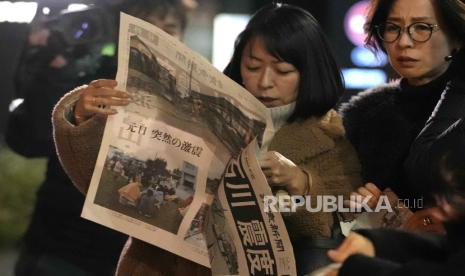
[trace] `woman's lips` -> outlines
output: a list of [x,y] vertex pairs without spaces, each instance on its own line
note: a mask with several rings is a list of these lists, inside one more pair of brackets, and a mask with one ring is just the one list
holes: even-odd
[[264,97],[258,97],[256,98],[266,106],[268,107],[273,104],[274,101],[276,101],[276,98]]
[[261,97],[256,98],[263,103],[265,104],[267,103],[271,103],[277,100],[275,98]]
[[402,56],[398,58],[397,59],[398,63],[399,63],[403,66],[409,67],[415,65],[413,64],[419,61],[419,60],[406,56]]
[[416,61],[418,60],[407,56],[400,56],[398,59],[398,60],[403,61]]

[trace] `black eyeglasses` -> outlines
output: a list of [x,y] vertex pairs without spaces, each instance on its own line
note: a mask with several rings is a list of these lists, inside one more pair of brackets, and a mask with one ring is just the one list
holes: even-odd
[[421,22],[417,22],[405,27],[401,27],[393,23],[387,23],[375,26],[378,35],[380,39],[387,43],[391,43],[399,39],[399,38],[406,29],[409,36],[413,41],[420,42],[424,42],[428,41],[431,37],[433,32],[437,31],[439,28],[438,24],[430,24]]

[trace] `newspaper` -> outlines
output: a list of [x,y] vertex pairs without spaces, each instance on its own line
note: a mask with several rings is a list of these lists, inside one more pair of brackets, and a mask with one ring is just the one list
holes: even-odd
[[393,229],[403,229],[413,213],[398,197],[390,188],[387,188],[382,191],[382,196],[386,197],[387,201],[384,203],[391,208],[373,212],[364,212],[359,214],[355,214],[355,219],[350,222],[341,222],[341,228],[344,235],[347,236],[350,231],[360,229],[374,229],[378,228]]
[[283,220],[279,214],[270,215],[262,213],[263,196],[272,194],[256,159],[256,148],[273,136],[271,119],[266,108],[243,88],[217,70],[205,59],[154,26],[141,20],[122,14],[120,28],[117,77],[118,89],[127,91],[134,99],[127,107],[118,107],[118,114],[108,118],[96,164],[82,213],[83,217],[147,242],[212,269],[213,274],[295,275],[295,266],[292,248]]

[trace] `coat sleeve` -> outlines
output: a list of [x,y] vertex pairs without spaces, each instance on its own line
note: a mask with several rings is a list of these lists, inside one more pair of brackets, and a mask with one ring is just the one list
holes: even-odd
[[[299,164],[299,167],[307,172],[311,175],[310,203],[314,208],[317,201],[315,196],[319,195],[348,196],[351,192],[361,185],[360,170],[360,166],[355,151],[349,142],[342,137],[334,139],[333,148]],[[293,239],[311,236],[315,238],[332,238],[334,224],[339,222],[335,221],[332,213],[324,212],[310,212],[304,207],[300,207],[294,212],[285,217],[286,222],[289,232]],[[349,216],[343,218],[349,220]]]
[[456,276],[463,275],[463,264],[456,261],[452,262],[442,262],[418,259],[414,259],[404,264],[396,263],[385,259],[373,258],[361,255],[354,255],[348,258],[340,270],[338,275],[343,276],[359,275],[370,276],[404,276],[419,275],[432,276],[441,275]]
[[413,233],[382,229],[378,230],[364,230],[358,232],[373,242],[377,258],[373,258],[357,254],[350,257],[343,263],[339,275],[383,275],[387,276],[400,275],[460,275],[455,270],[458,264],[454,264],[453,258],[447,259],[448,255],[446,248],[445,238],[441,236],[429,235],[421,235]]
[[347,196],[354,190],[360,186],[362,182],[360,176],[360,165],[356,153],[348,141],[341,137],[335,141],[335,147],[331,150],[315,158],[315,161],[300,165],[303,169],[308,171],[311,175],[312,183],[310,191],[310,195],[331,195],[338,196],[340,195]]
[[157,247],[140,240],[130,237],[127,242],[119,260],[117,269],[116,276],[123,276],[127,275],[138,276],[150,275],[155,276],[164,276],[168,275],[179,276],[185,275],[196,276],[204,276],[211,275],[211,270],[208,268]]
[[53,131],[54,139],[57,152],[60,161],[64,169],[75,185],[82,193],[86,194],[92,176],[101,142],[106,121],[105,117],[95,116],[78,126],[74,125],[72,118],[72,114],[74,106],[80,95],[80,87],[65,95],[58,103],[55,107],[52,115]]
[[449,140],[456,135],[460,135],[465,138],[465,82],[461,81],[452,81],[446,88],[432,115],[425,126],[412,145],[407,159],[405,165],[410,182],[414,184],[417,189],[425,189],[426,186],[428,190],[423,190],[424,193],[429,194],[434,184],[431,180],[437,179],[435,174],[438,170],[434,161],[440,156],[446,153],[450,148]]
[[[362,177],[364,183],[370,182],[374,183],[382,190],[389,187],[397,191],[406,188],[402,186],[402,168],[405,152],[408,152],[411,142],[416,137],[411,137],[407,131],[410,127],[409,123],[400,115],[396,102],[399,94],[399,88],[397,83],[390,83],[365,92],[361,92],[358,96],[353,97],[348,103],[343,104],[340,111],[343,117],[343,121],[347,139],[351,142],[355,149],[359,158],[362,169]],[[388,128],[384,122],[389,122]]]

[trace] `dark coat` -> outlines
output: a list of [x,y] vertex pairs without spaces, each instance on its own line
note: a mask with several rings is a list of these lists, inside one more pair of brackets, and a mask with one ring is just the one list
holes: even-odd
[[409,183],[408,175],[404,167],[404,163],[408,156],[411,145],[424,126],[433,111],[448,80],[448,76],[445,74],[429,84],[418,87],[410,87],[405,80],[389,83],[361,93],[340,107],[347,137],[356,149],[362,168],[362,177],[364,182],[372,182],[382,189],[389,187],[394,190],[399,197],[404,199],[424,197],[424,194],[415,189]]
[[449,237],[438,235],[421,235],[413,233],[382,229],[376,230],[363,230],[359,232],[373,242],[377,258],[373,258],[358,254],[350,256],[344,263],[339,272],[339,276],[352,275],[381,276],[444,275],[453,276],[464,275],[465,267],[465,238],[463,235],[465,228],[464,222],[463,224],[449,225],[450,233]]
[[[5,138],[9,147],[19,154],[28,157],[42,157],[48,159],[46,175],[37,192],[34,210],[29,226],[22,241],[23,251],[27,254],[57,256],[73,264],[86,271],[99,275],[112,275],[115,271],[119,255],[125,243],[127,236],[84,219],[80,217],[85,198],[75,187],[61,166],[56,153],[52,135],[51,115],[54,106],[65,92],[76,85],[77,80],[65,82],[61,79],[57,79],[61,72],[44,66],[38,73],[29,76],[29,81],[20,81],[19,92],[25,101],[10,114]],[[24,67],[29,70],[30,62],[25,62]],[[30,262],[29,266],[34,266]]]
[[[465,267],[465,217],[459,221],[454,223],[444,223],[448,236],[438,235],[416,234],[404,232],[398,232],[387,230],[363,230],[358,232],[372,241],[375,248],[376,259],[361,255],[353,255],[345,261],[338,275],[382,275],[386,276],[395,275],[464,275]],[[463,150],[465,143],[465,92],[465,87],[458,83],[453,84],[444,92],[442,98],[429,122],[414,143],[408,159],[413,163],[419,164],[420,168],[428,172],[439,171],[438,161],[449,151]],[[463,197],[463,186],[457,186],[464,183],[445,183],[438,178],[437,183],[442,183],[443,187],[432,187],[431,189],[441,194],[453,192],[460,193]],[[463,216],[463,207],[455,207]],[[457,165],[463,164],[463,154],[462,159]]]

